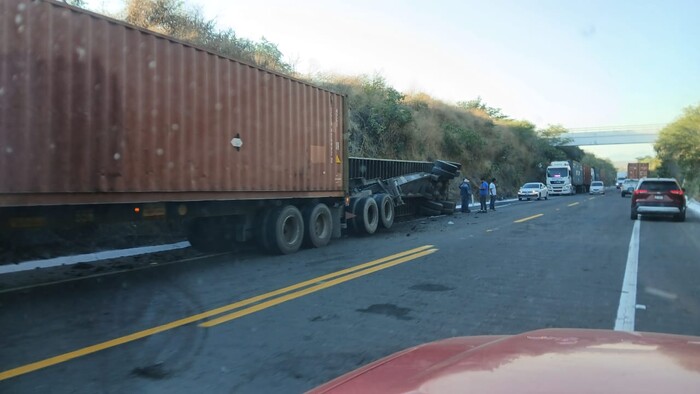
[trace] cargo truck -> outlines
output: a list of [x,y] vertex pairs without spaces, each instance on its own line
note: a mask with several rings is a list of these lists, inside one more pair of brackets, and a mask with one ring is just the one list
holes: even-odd
[[649,173],[649,163],[628,163],[628,170],[627,174],[629,179],[640,179],[646,177],[648,177]]
[[565,161],[553,161],[546,169],[546,182],[549,194],[556,195],[573,195],[584,190],[583,168],[580,162],[571,160]]
[[[447,162],[404,162],[347,158],[347,97],[312,84],[219,55],[181,41],[50,0],[27,1],[3,0],[3,27],[0,33],[0,126],[0,234],[33,227],[82,228],[95,223],[160,219],[183,225],[191,245],[201,250],[216,250],[236,242],[256,240],[267,250],[277,253],[294,253],[303,244],[320,248],[339,236],[344,228],[363,234],[373,234],[380,227],[391,227],[398,208],[410,213],[437,214],[454,210],[454,204],[446,200],[450,179],[456,175],[460,164]],[[354,159],[356,175],[349,173]]]

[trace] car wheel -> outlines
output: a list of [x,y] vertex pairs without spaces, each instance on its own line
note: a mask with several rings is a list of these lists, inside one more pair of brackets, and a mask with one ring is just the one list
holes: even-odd
[[680,222],[684,222],[686,218],[686,211],[684,210],[683,212],[674,216],[675,221]]
[[548,200],[548,193],[547,193],[544,198],[546,200]]
[[636,210],[634,209],[631,210],[631,214],[630,216],[631,220],[637,220],[638,214]]
[[522,198],[518,198],[519,201],[522,201]]

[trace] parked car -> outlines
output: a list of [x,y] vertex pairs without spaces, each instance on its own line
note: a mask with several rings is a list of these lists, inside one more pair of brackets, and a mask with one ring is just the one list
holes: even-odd
[[593,181],[591,184],[589,193],[592,194],[605,194],[605,187],[603,182],[601,181]]
[[539,200],[543,197],[546,201],[548,198],[548,190],[546,185],[539,182],[525,183],[518,191],[518,199],[522,201],[525,197],[528,200],[535,198]]
[[674,178],[644,178],[639,183],[632,196],[631,207],[631,219],[636,221],[638,214],[647,215],[652,215],[671,216],[677,221],[684,222],[686,215],[686,204],[685,191]]
[[621,197],[625,197],[627,195],[632,195],[638,183],[638,179],[628,179],[623,182],[623,183],[621,187]]

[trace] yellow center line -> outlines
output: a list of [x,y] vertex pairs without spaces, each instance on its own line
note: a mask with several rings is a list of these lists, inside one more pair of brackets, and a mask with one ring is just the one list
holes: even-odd
[[567,205],[569,206],[570,207],[580,204],[579,203],[579,202],[575,202]]
[[211,327],[254,313],[285,302],[328,288],[347,281],[400,264],[434,253],[438,249],[431,249],[398,259],[379,265],[323,283],[292,293],[279,297],[227,315],[199,324],[200,327]]
[[513,221],[515,222],[513,223],[519,223],[523,222],[540,217],[544,215],[545,214],[538,214],[528,217]]
[[308,280],[280,289],[233,303],[158,326],[73,351],[4,371],[0,372],[0,381],[28,373],[100,351],[134,341],[159,333],[189,324],[236,309],[304,287],[312,285],[322,281],[340,276],[384,263],[399,258],[432,248],[433,244],[420,247],[375,260]]

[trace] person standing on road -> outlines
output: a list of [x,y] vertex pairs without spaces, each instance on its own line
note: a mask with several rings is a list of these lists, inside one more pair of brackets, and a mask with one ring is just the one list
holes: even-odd
[[479,190],[480,204],[480,213],[487,213],[487,209],[486,200],[488,193],[488,188],[489,186],[484,176],[482,178]]
[[469,205],[471,198],[471,188],[469,180],[466,178],[464,178],[462,184],[459,185],[461,197],[461,213],[470,213]]
[[491,210],[495,211],[495,202],[497,193],[496,190],[496,183],[495,185],[496,179],[492,178],[491,182],[489,185],[490,207]]

